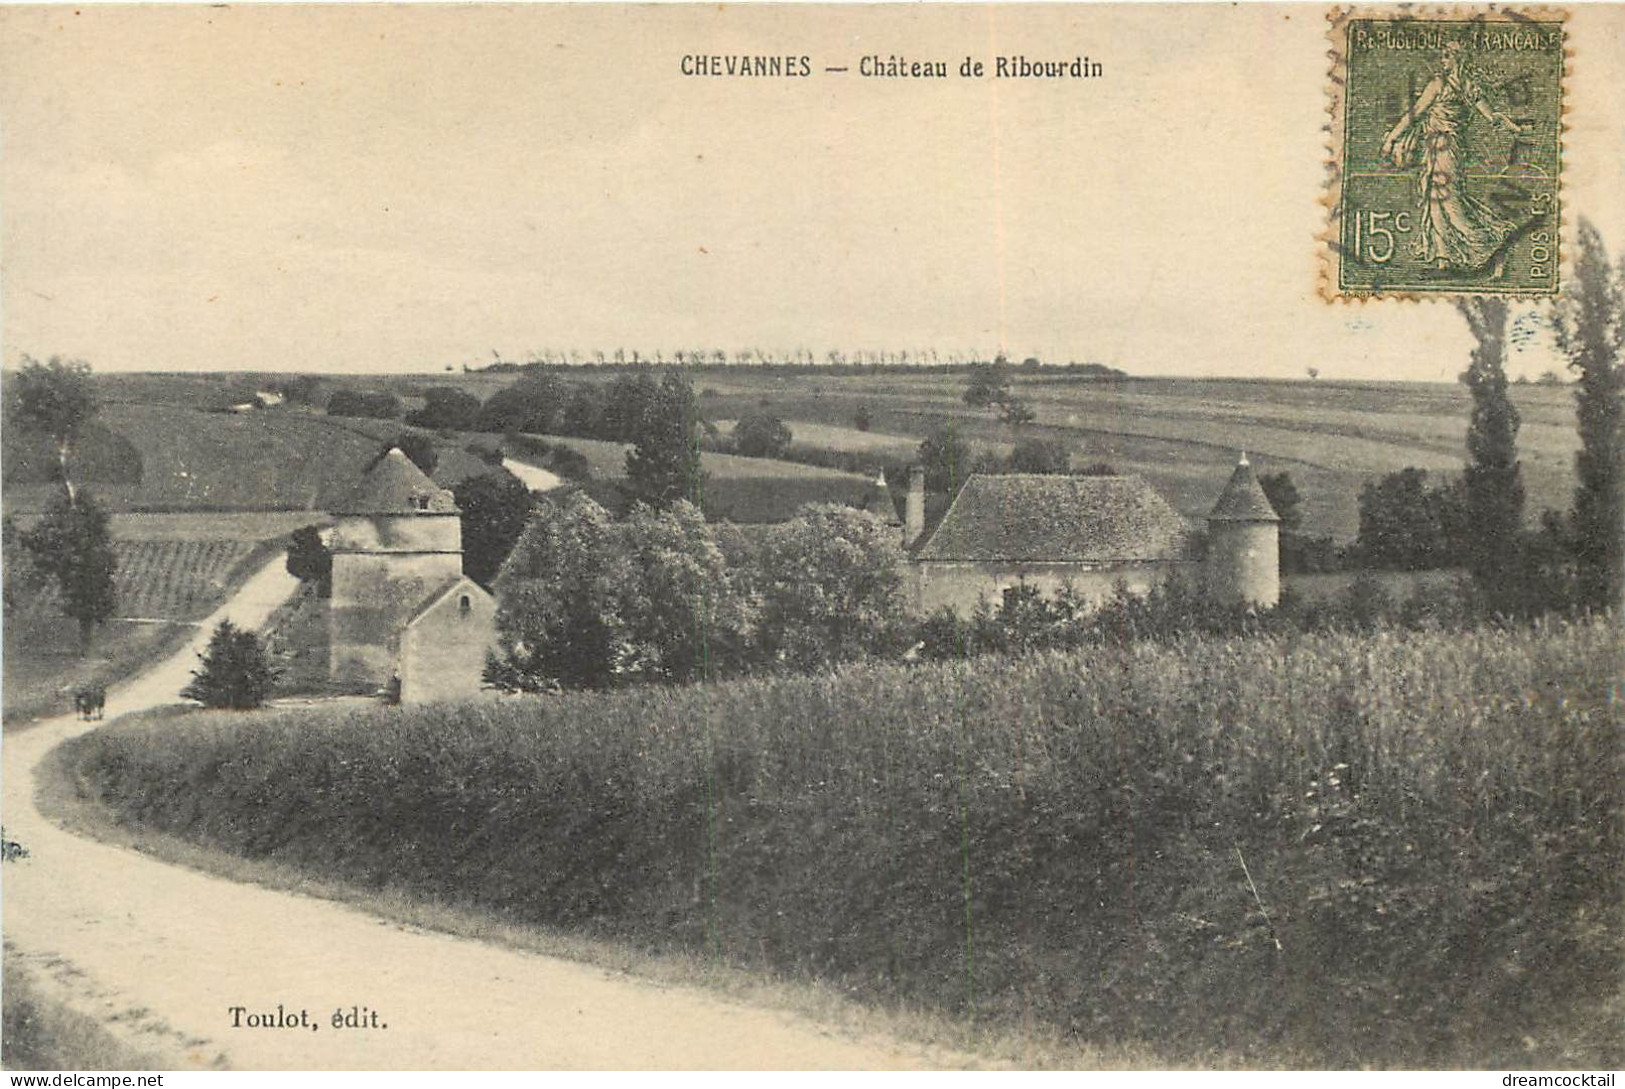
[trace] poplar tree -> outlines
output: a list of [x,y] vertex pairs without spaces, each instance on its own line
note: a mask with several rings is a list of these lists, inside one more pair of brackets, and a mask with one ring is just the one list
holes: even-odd
[[1625,263],[1611,267],[1601,235],[1592,223],[1580,220],[1572,279],[1553,311],[1557,343],[1578,375],[1577,410],[1581,450],[1576,454],[1577,484],[1568,535],[1576,569],[1579,602],[1595,608],[1620,605],[1625,554],[1625,433],[1622,428],[1625,374],[1620,365],[1620,352],[1625,340]]
[[1473,532],[1468,539],[1466,561],[1472,576],[1495,611],[1509,611],[1516,605],[1522,573],[1520,567],[1522,522],[1525,493],[1515,446],[1520,419],[1508,396],[1505,368],[1508,308],[1504,298],[1484,297],[1457,300],[1457,307],[1467,321],[1476,343],[1464,380],[1472,395],[1472,409],[1467,437],[1468,459],[1464,475],[1468,516]]

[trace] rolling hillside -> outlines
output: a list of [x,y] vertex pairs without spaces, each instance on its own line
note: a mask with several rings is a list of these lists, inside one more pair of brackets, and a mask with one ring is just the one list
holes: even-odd
[[[1470,401],[1465,388],[1435,384],[1283,382],[1185,379],[1085,380],[1060,376],[1018,376],[1013,387],[1036,410],[1036,421],[1016,432],[988,413],[973,412],[959,400],[965,381],[957,376],[731,376],[707,374],[706,412],[728,420],[752,412],[772,413],[787,421],[797,441],[840,449],[877,449],[889,438],[916,440],[952,419],[974,444],[1004,452],[1022,436],[1057,438],[1069,445],[1075,465],[1102,460],[1147,477],[1189,516],[1205,514],[1242,450],[1264,471],[1289,470],[1303,495],[1307,531],[1350,540],[1358,527],[1357,498],[1364,481],[1412,465],[1438,474],[1461,471]],[[1519,386],[1512,393],[1523,420],[1519,443],[1531,519],[1543,508],[1568,509],[1573,485],[1573,456],[1578,446],[1571,388]],[[850,425],[860,404],[868,407],[874,420],[869,431],[860,433]]]
[[[959,400],[965,381],[958,375],[830,375],[708,370],[695,377],[706,417],[724,425],[752,412],[774,413],[790,424],[796,446],[855,452],[888,460],[905,460],[922,437],[952,420],[975,445],[1001,451],[1028,436],[1060,439],[1077,465],[1103,461],[1147,477],[1187,515],[1202,517],[1243,449],[1262,471],[1289,470],[1303,496],[1307,531],[1348,541],[1357,531],[1357,498],[1364,482],[1411,465],[1439,475],[1461,470],[1469,405],[1467,390],[1455,385],[1170,379],[1093,380],[1077,376],[1020,374],[1015,391],[1035,408],[1036,422],[1015,432],[990,414],[973,412]],[[112,375],[100,422],[106,432],[86,454],[97,493],[115,510],[321,510],[331,495],[352,481],[381,438],[402,428],[400,422],[333,418],[297,407],[240,417],[200,409],[246,386],[240,376]],[[740,521],[774,520],[808,500],[851,501],[846,492],[862,483],[852,474],[706,454],[711,512]],[[1572,388],[1515,385],[1512,396],[1523,420],[1519,441],[1531,520],[1544,508],[1568,509],[1574,484],[1573,459],[1577,447]],[[323,383],[335,387],[389,388],[408,396],[423,385],[454,385],[484,397],[513,380],[511,375],[331,376]],[[618,479],[625,470],[621,444],[549,437],[584,453],[601,479]],[[7,440],[7,510],[38,509],[51,488],[13,477],[18,450]],[[438,477],[446,485],[481,468],[457,436],[445,439]],[[131,451],[141,470],[138,484],[119,461],[121,449]],[[569,381],[606,381],[614,371],[569,373]],[[852,426],[860,405],[873,417],[867,431]]]

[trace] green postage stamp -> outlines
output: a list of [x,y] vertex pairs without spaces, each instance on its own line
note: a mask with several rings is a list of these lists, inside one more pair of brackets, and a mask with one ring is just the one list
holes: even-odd
[[1334,13],[1332,17],[1329,225],[1325,241],[1323,291],[1330,298],[1483,294],[1550,296],[1559,289],[1564,55],[1563,13],[1547,9],[1529,11],[1458,9]]

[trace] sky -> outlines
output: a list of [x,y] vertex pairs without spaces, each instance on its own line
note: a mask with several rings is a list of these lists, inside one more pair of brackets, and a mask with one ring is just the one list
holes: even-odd
[[[1465,366],[1470,342],[1463,320],[1442,302],[1326,303],[1318,293],[1326,150],[1327,25],[1319,5],[840,6],[393,6],[77,7],[0,8],[0,352],[9,367],[25,355],[81,357],[98,370],[432,371],[551,351],[800,350],[933,350],[1108,363],[1133,373],[1297,378],[1449,380]],[[1564,204],[1598,223],[1616,256],[1625,245],[1625,7],[1580,5],[1571,18]],[[957,79],[960,61],[1015,54],[1098,61],[1099,78],[1051,81]],[[682,74],[686,55],[806,55],[810,78],[703,78]],[[864,56],[947,61],[949,80],[863,78]],[[1539,337],[1510,366],[1534,374],[1556,362]]]

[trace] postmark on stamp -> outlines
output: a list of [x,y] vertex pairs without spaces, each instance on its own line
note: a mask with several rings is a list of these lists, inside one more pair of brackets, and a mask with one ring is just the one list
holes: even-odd
[[1562,12],[1458,9],[1434,12],[1420,9],[1377,13],[1343,12],[1332,15],[1329,226],[1324,239],[1323,293],[1332,298],[1394,296],[1413,298],[1482,294],[1547,297],[1558,291],[1565,44]]

